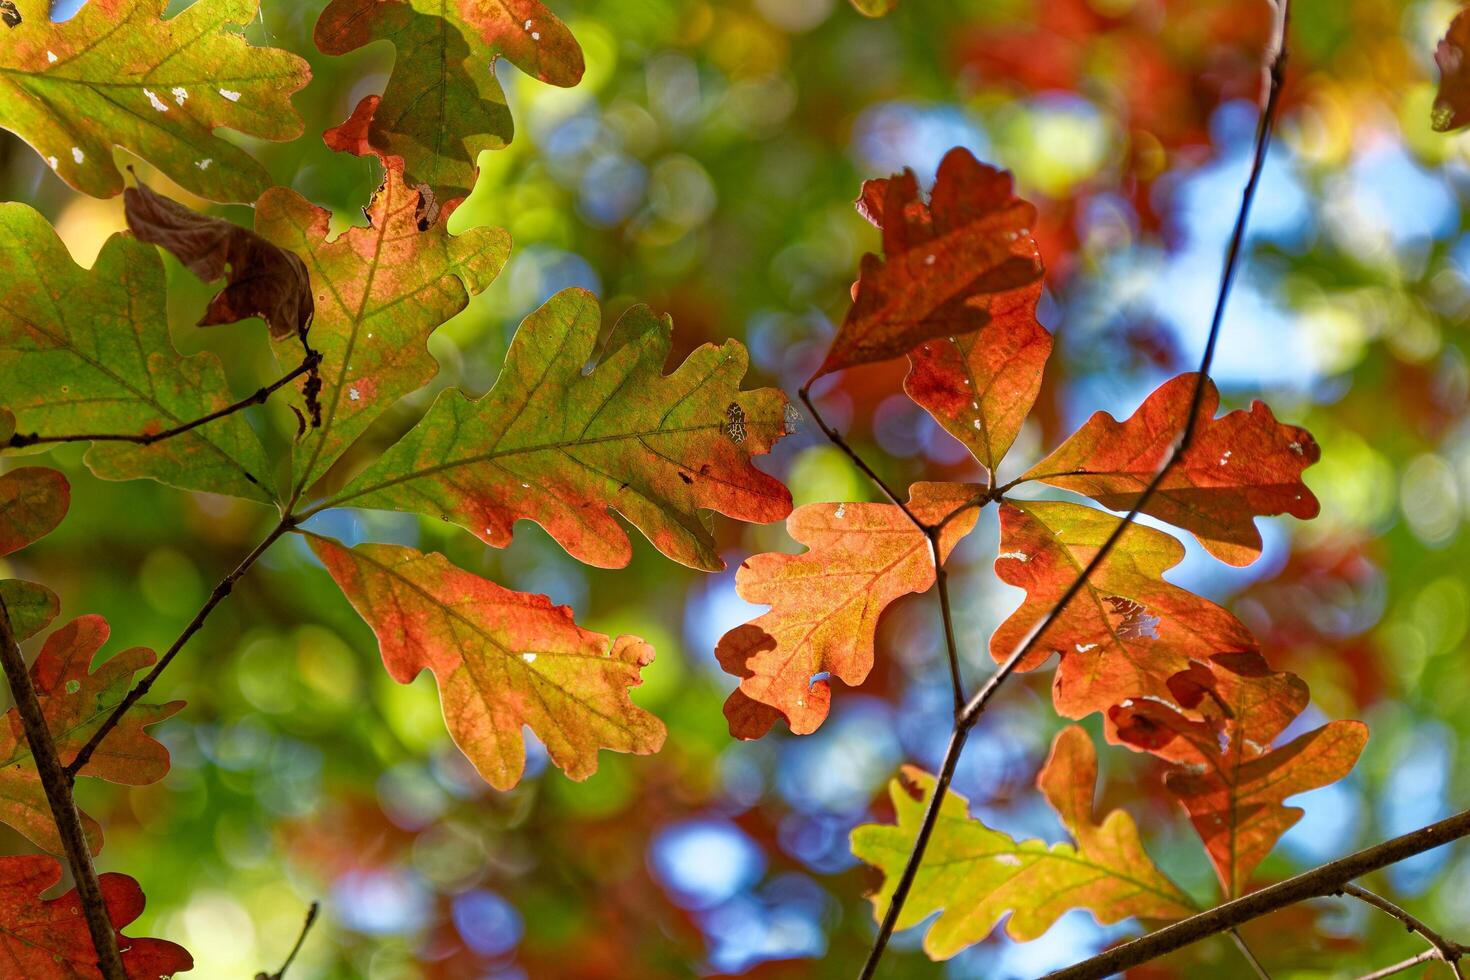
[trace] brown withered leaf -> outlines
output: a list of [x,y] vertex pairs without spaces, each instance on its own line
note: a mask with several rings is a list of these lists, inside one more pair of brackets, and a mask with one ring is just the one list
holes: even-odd
[[273,340],[298,335],[304,339],[315,310],[308,271],[300,257],[268,241],[256,233],[219,218],[202,215],[140,183],[124,191],[125,214],[129,228],[139,240],[165,248],[199,278],[207,282],[227,277],[227,285],[210,303],[198,326],[230,324],[257,315],[267,323]]

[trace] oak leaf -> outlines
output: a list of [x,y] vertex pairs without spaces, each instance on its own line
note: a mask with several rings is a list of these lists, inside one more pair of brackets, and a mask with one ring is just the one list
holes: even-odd
[[0,599],[10,620],[12,630],[17,640],[24,640],[41,632],[53,621],[60,611],[59,598],[48,588],[37,583],[16,579],[0,579]]
[[852,305],[815,377],[857,365],[880,361],[906,354],[927,340],[971,334],[993,320],[992,310],[1009,317],[1019,301],[1015,294],[1037,283],[1041,276],[1039,253],[1029,230],[1035,223],[1036,209],[1013,195],[1011,175],[979,163],[965,148],[957,147],[943,157],[929,202],[922,202],[913,171],[866,182],[858,202],[859,211],[882,230],[884,257],[864,255]]
[[584,71],[582,51],[568,29],[539,0],[501,0],[495,4],[460,0],[448,4],[426,0],[333,0],[320,15],[315,30],[316,45],[323,53],[341,56],[379,39],[393,42],[398,57],[383,94],[364,97],[347,121],[324,135],[329,146],[344,152],[404,157],[409,182],[429,185],[442,201],[465,197],[474,185],[479,151],[501,149],[512,140],[513,126],[506,97],[495,75],[495,60],[502,56],[523,71],[555,86],[574,86]]
[[[62,870],[59,861],[43,854],[0,857],[0,958],[8,975],[33,980],[101,980],[96,953],[82,909],[81,897],[74,888],[57,898],[46,900],[40,896],[61,882]],[[191,970],[194,964],[191,955],[182,947],[164,940],[123,936],[120,931],[139,916],[145,907],[145,897],[136,880],[122,873],[102,873],[97,880],[109,920],[118,932],[117,940],[126,976],[132,980],[155,980]]]
[[[62,765],[68,765],[130,690],[135,673],[155,663],[153,651],[139,647],[117,653],[91,672],[90,664],[109,636],[110,629],[101,615],[81,616],[49,635],[29,672]],[[18,713],[13,707],[0,727],[0,819],[49,852],[61,853],[62,845]],[[99,745],[79,774],[128,785],[145,785],[161,779],[170,768],[167,749],[144,731],[178,712],[185,702],[176,701],[160,705],[136,704]],[[82,814],[83,829],[94,854],[102,847],[102,829],[92,818]]]
[[305,265],[299,257],[226,220],[201,214],[140,184],[124,191],[125,213],[128,227],[139,240],[164,247],[202,281],[212,282],[228,275],[227,287],[212,299],[198,326],[229,324],[257,315],[266,322],[272,339],[305,335],[313,314],[312,288]]
[[426,513],[455,522],[495,548],[508,545],[517,519],[535,520],[578,560],[601,567],[622,567],[631,559],[631,543],[611,512],[618,511],[667,556],[693,567],[716,570],[724,566],[700,511],[713,510],[739,520],[766,524],[789,514],[792,500],[786,488],[751,463],[787,432],[789,406],[776,389],[740,390],[749,357],[739,342],[700,346],[671,374],[662,373],[671,348],[672,322],[639,305],[619,319],[591,370],[601,318],[597,297],[581,289],[566,289],[528,316],[517,330],[494,388],[476,401],[451,388],[438,397],[422,421],[332,499],[330,503]]
[[304,128],[289,99],[311,76],[306,62],[288,51],[250,46],[240,31],[256,17],[259,0],[199,0],[165,20],[166,0],[92,0],[64,23],[51,20],[48,0],[16,0],[21,22],[5,33],[0,53],[0,126],[26,139],[68,185],[96,197],[111,197],[123,190],[123,179],[113,160],[113,146],[121,146],[155,165],[186,190],[217,202],[250,202],[271,183],[267,171],[246,152],[213,132],[224,127],[267,140],[293,140]]
[[[90,271],[77,266],[53,229],[37,212],[20,203],[0,203],[0,267],[14,271],[0,303],[0,391],[19,428],[49,436],[89,434],[135,434],[160,431],[203,417],[235,402],[219,359],[210,352],[181,357],[168,335],[163,264],[154,248],[121,234],[107,239]],[[178,487],[270,501],[269,466],[259,441],[244,416],[236,412],[148,446],[125,442],[94,442],[85,457],[90,469],[104,479],[150,478]]]
[[[295,489],[308,489],[358,436],[401,397],[428,383],[438,371],[426,345],[429,333],[467,307],[470,296],[485,289],[502,270],[511,242],[504,229],[474,228],[456,236],[447,232],[449,209],[434,211],[432,199],[405,184],[401,161],[389,159],[384,179],[365,212],[369,227],[353,227],[333,238],[329,231],[330,214],[287,188],[272,188],[256,205],[256,231],[269,241],[293,252],[304,261],[317,295],[310,343],[320,354],[322,424],[306,432],[293,449]],[[300,361],[300,347],[292,336],[273,341],[282,365]]]
[[[1261,553],[1261,539],[1253,518],[1287,513],[1304,520],[1318,514],[1318,501],[1302,481],[1302,472],[1320,458],[1319,445],[1305,429],[1277,422],[1270,409],[1262,403],[1215,418],[1220,396],[1213,382],[1205,378],[1193,442],[1150,499],[1143,512],[1190,531],[1216,558],[1236,566],[1251,564]],[[1175,377],[1151,393],[1131,418],[1121,422],[1100,411],[1060,446],[1023,477],[1086,495],[1117,512],[1130,509],[1167,459],[1184,428],[1197,376],[1192,373]]]
[[[882,612],[901,596],[927,591],[935,582],[934,560],[927,536],[895,505],[874,503],[817,503],[798,508],[787,521],[788,534],[809,549],[803,554],[766,553],[744,561],[736,575],[737,593],[748,602],[770,605],[771,611],[724,634],[715,653],[725,671],[741,679],[724,710],[734,737],[750,739],[762,737],[777,717],[785,717],[793,733],[809,734],[826,719],[830,702],[830,682],[818,676],[828,674],[850,687],[862,683],[873,666],[875,634]],[[933,524],[963,507],[964,511],[947,523],[941,536],[941,562],[975,525],[985,488],[967,484],[917,483],[911,488],[909,507],[920,519]]]
[[[1358,721],[1333,721],[1277,747],[1272,744],[1309,704],[1308,686],[1292,673],[1271,671],[1258,653],[1216,655],[1206,663],[1196,662],[1171,680],[1172,703],[1159,699],[1129,700],[1108,712],[1122,742],[1175,763],[1164,783],[1186,809],[1228,896],[1241,895],[1252,873],[1283,834],[1302,817],[1304,810],[1282,804],[1285,798],[1330,784],[1348,774],[1367,741],[1368,728]],[[1202,718],[1189,717],[1182,709],[1201,712]]]
[[[1018,942],[1037,939],[1066,911],[1084,907],[1103,925],[1134,917],[1155,920],[1181,919],[1198,910],[1192,900],[1154,865],[1144,849],[1134,820],[1123,810],[1113,810],[1098,824],[1092,815],[1098,764],[1092,742],[1083,729],[1074,725],[1058,733],[1037,784],[1075,842],[1049,845],[1040,840],[1017,841],[969,816],[966,799],[950,790],[941,804],[939,817],[896,927],[902,930],[940,912],[924,939],[924,950],[933,959],[945,959],[984,939],[1009,911],[1006,933]],[[907,766],[889,789],[897,820],[896,825],[862,825],[852,832],[852,850],[856,857],[878,867],[885,875],[883,887],[873,898],[875,915],[883,917],[908,859],[935,782],[932,775]]]
[[70,484],[61,472],[43,467],[22,467],[0,475],[0,558],[15,552],[48,534],[57,527],[65,516],[70,504]]
[[[1106,710],[1128,698],[1169,697],[1168,679],[1189,667],[1190,660],[1227,652],[1256,651],[1254,637],[1236,617],[1217,605],[1163,580],[1164,573],[1182,561],[1185,551],[1181,543],[1164,532],[1132,523],[1076,596],[1017,666],[1022,671],[1037,669],[1055,652],[1060,658],[1053,687],[1054,707],[1064,717],[1079,718]],[[1052,501],[1008,501],[1000,506],[1001,538],[995,569],[1000,580],[1026,590],[1025,602],[993,633],[989,649],[996,662],[1004,662],[1021,646],[1092,559],[1122,520],[1080,504]]]
[[1434,58],[1440,72],[1439,88],[1431,111],[1431,125],[1436,132],[1449,132],[1470,125],[1470,63],[1466,60],[1470,51],[1470,10],[1461,10],[1454,18],[1444,37],[1438,43]]

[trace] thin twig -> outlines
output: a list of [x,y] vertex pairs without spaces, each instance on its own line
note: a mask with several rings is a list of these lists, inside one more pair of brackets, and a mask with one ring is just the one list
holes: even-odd
[[1460,980],[1465,980],[1459,961],[1466,953],[1470,953],[1470,947],[1448,939],[1393,902],[1354,883],[1347,883],[1342,888],[1342,892],[1378,909],[1400,921],[1408,931],[1418,934],[1429,943],[1439,958],[1443,960]]
[[1228,933],[1236,947],[1249,963],[1259,980],[1271,980],[1270,976],[1241,935],[1238,930],[1232,928]]
[[1368,848],[1235,899],[1104,952],[1085,961],[1047,976],[1047,980],[1100,980],[1307,899],[1338,895],[1350,881],[1470,835],[1470,809],[1451,817]]
[[191,421],[158,432],[137,434],[90,433],[59,435],[48,435],[13,433],[5,445],[9,448],[19,448],[42,444],[90,441],[95,442],[124,442],[148,446],[187,432],[253,405],[262,404],[277,390],[303,374],[314,371],[321,355],[312,351],[300,365],[273,383],[228,406]]
[[314,901],[309,907],[304,923],[295,943],[281,967],[274,974],[267,974],[262,971],[257,973],[255,980],[282,980],[286,972],[293,962],[303,944],[319,913],[319,903]]
[[62,765],[12,627],[7,608],[0,597],[0,657],[53,818],[78,891],[83,914],[97,954],[97,966],[105,980],[127,980],[115,932],[110,920],[78,812],[71,791],[71,779]]
[[144,678],[130,690],[126,696],[112,711],[66,769],[68,777],[73,779],[83,768],[101,743],[125,715],[151,688],[153,684],[191,637],[200,629],[211,612],[232,590],[235,584],[275,541],[294,526],[295,520],[287,515],[272,530],[211,592],[204,604],[165,653]]
[[965,700],[963,681],[960,669],[956,638],[953,622],[951,601],[948,586],[948,574],[942,559],[940,532],[932,529],[926,532],[936,576],[937,594],[942,619],[948,664],[950,669],[955,717],[962,711]]
[[1289,22],[1290,0],[1279,0],[1273,34],[1267,53],[1267,91],[1255,135],[1252,164],[1223,264],[1215,307],[1183,430],[1177,444],[1124,518],[1046,616],[972,698],[959,716],[942,765],[941,777],[929,799],[913,849],[904,868],[859,979],[871,980],[889,941],[939,815],[948,782],[943,773],[954,773],[969,730],[977,723],[991,698],[1078,594],[1134,521],[1176,464],[1190,448],[1197,430],[1205,383],[1214,358],[1224,314],[1244,246],[1245,233],[1269,147],[1287,59],[1286,35]]
[[1427,962],[1438,959],[1438,951],[1431,948],[1415,956],[1361,976],[1356,980],[1378,980],[1395,975]]
[[809,387],[803,386],[798,393],[801,400],[824,435],[879,487],[892,503],[898,507],[920,531],[928,533],[931,526],[918,517],[896,493],[856,451],[845,440],[841,434],[827,424],[811,399]]

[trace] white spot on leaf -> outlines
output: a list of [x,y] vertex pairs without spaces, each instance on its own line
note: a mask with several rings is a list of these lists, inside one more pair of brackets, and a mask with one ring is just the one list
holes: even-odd
[[176,86],[171,89],[171,93],[179,106],[183,106],[188,98],[188,92],[183,86]]
[[54,156],[48,156],[46,159],[51,169],[56,170],[59,164],[58,158]]
[[839,503],[834,513],[834,518],[841,519],[845,517],[845,503]]
[[357,387],[351,387],[349,390],[349,398],[354,401],[360,400],[360,393]]
[[84,152],[78,147],[71,147],[71,153],[75,163],[80,164],[84,161]]
[[533,652],[523,652],[520,656],[523,661],[528,664],[534,663],[537,658],[537,654]]
[[1013,559],[1021,562],[1025,562],[1029,560],[1029,555],[1025,553],[1017,551],[1003,552],[998,555],[998,559]]
[[241,97],[241,92],[229,90],[221,87],[218,91],[221,96],[227,100],[233,102],[238,102]]
[[207,170],[212,162],[212,158],[206,158],[197,162],[196,165],[201,171]]
[[142,90],[145,95],[154,109],[160,112],[168,112],[168,105],[152,91],[146,87]]
[[46,54],[49,63],[55,63],[58,61],[58,57],[51,50],[47,50]]

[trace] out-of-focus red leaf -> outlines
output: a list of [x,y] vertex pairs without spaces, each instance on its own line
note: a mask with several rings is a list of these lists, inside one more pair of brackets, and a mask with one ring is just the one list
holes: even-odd
[[1013,295],[1040,281],[1040,257],[1030,231],[1036,220],[1035,208],[1013,195],[1011,175],[978,162],[966,149],[957,146],[942,159],[929,203],[923,201],[913,171],[866,182],[857,204],[859,211],[882,230],[884,258],[865,254],[854,290],[854,301],[816,377],[856,365],[880,361],[906,354],[923,342],[938,337],[956,337],[976,331],[999,316],[1011,315],[1025,301]]
[[61,472],[44,467],[23,467],[0,475],[0,558],[17,551],[49,533],[61,522],[67,511],[70,500],[70,485]]
[[[1215,419],[1220,397],[1212,381],[1206,379],[1193,443],[1150,499],[1144,512],[1192,532],[1212,555],[1232,565],[1248,565],[1260,555],[1261,539],[1253,518],[1288,513],[1303,520],[1316,516],[1320,505],[1301,479],[1302,472],[1321,457],[1317,443],[1305,429],[1277,422],[1269,408],[1257,400],[1249,411],[1238,410]],[[1089,496],[1115,511],[1129,510],[1167,459],[1182,432],[1197,374],[1180,375],[1154,390],[1130,419],[1121,422],[1099,411],[1056,450],[1024,476]]]
[[[0,970],[7,976],[32,980],[89,980],[102,977],[77,891],[73,889],[56,899],[42,900],[41,895],[61,881],[61,866],[55,859],[42,855],[0,857]],[[139,916],[145,907],[145,897],[136,880],[122,873],[102,873],[97,879],[109,918],[118,933],[117,939],[127,977],[137,980],[155,980],[191,970],[194,964],[191,955],[181,946],[164,940],[123,936],[120,931]]]
[[1435,60],[1440,72],[1439,88],[1431,113],[1432,128],[1439,132],[1449,132],[1470,125],[1470,66],[1467,62],[1467,56],[1470,52],[1470,10],[1461,10],[1454,18],[1444,37],[1438,43],[1435,54]]
[[[1083,588],[1019,664],[1021,671],[1039,668],[1054,652],[1061,657],[1052,691],[1057,712],[1076,719],[1109,708],[1129,698],[1169,697],[1168,679],[1188,667],[1191,658],[1202,659],[1218,653],[1255,651],[1255,641],[1243,624],[1222,607],[1165,581],[1162,575],[1184,558],[1184,546],[1164,532],[1135,524],[1129,527]],[[992,634],[991,653],[998,663],[1006,660],[1055,605],[1121,521],[1116,517],[1076,503],[1037,501],[1004,503],[1000,508],[1001,536],[995,571],[1004,582],[1027,590],[1025,602]]]
[[[736,575],[737,593],[747,601],[771,605],[771,611],[723,635],[715,651],[723,669],[742,680],[724,708],[734,736],[747,739],[762,737],[777,718],[784,716],[795,734],[814,732],[828,714],[831,684],[815,675],[827,673],[851,687],[862,683],[873,665],[875,631],[884,609],[903,595],[926,591],[934,582],[934,565],[927,538],[896,505],[869,503],[819,503],[800,507],[787,519],[787,533],[810,550],[800,555],[769,553],[754,556],[742,564]],[[933,523],[982,496],[985,488],[967,484],[917,483],[911,488],[909,507],[923,520]],[[941,536],[941,561],[976,524],[979,509],[972,506],[947,524]]]

